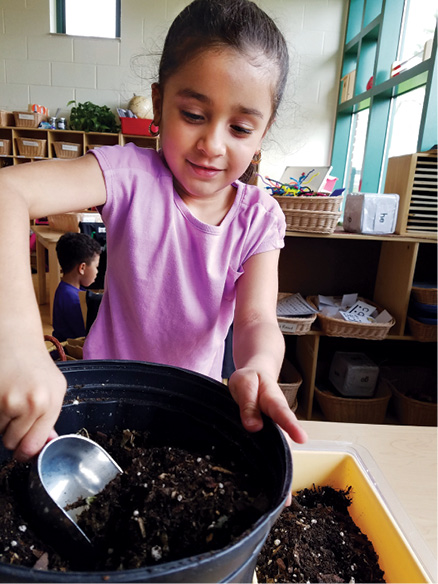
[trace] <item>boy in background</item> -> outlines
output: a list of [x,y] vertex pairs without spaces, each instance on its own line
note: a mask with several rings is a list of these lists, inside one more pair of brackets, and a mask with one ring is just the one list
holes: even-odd
[[62,279],[55,293],[53,309],[53,336],[62,342],[69,338],[81,337],[86,335],[86,328],[81,308],[79,292],[92,284],[96,279],[100,260],[101,248],[99,243],[86,234],[68,232],[61,236],[56,247],[57,256],[63,273]]

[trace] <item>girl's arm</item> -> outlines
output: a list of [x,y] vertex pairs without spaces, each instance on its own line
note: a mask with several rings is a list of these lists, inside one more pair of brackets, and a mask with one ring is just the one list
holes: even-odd
[[39,452],[49,436],[53,435],[53,428],[60,411],[66,387],[65,379],[50,357],[44,342],[40,316],[35,296],[31,275],[29,245],[29,218],[37,218],[50,214],[82,209],[104,203],[106,198],[103,178],[96,160],[91,154],[73,161],[42,161],[0,169],[0,205],[2,221],[0,236],[0,432],[7,448],[14,450],[18,459],[25,460]]
[[235,316],[233,328],[233,353],[236,370],[230,378],[229,387],[232,394],[239,406],[243,425],[250,431],[259,431],[263,425],[260,412],[266,414],[284,430],[295,442],[304,443],[308,437],[298,422],[277,382],[284,355],[284,339],[277,323],[276,312],[279,250],[253,255],[244,265],[244,273],[237,282],[237,294]]

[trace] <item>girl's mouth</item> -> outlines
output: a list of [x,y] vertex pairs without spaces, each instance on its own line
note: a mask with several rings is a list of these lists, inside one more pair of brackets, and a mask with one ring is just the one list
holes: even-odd
[[209,178],[213,177],[222,172],[223,170],[215,167],[200,165],[196,164],[190,161],[187,161],[190,167],[197,176]]

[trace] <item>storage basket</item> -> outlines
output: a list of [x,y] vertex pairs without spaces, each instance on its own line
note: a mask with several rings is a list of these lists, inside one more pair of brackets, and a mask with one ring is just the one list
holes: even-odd
[[342,195],[336,197],[324,196],[307,196],[303,195],[299,196],[277,195],[273,196],[279,203],[283,211],[300,210],[332,212],[339,212],[343,197]]
[[337,422],[349,422],[375,424],[380,424],[384,422],[388,405],[392,395],[389,383],[384,379],[379,379],[374,397],[366,398],[349,398],[336,395],[329,391],[322,391],[315,386],[315,395],[323,413],[327,420]]
[[291,209],[293,210],[283,210],[286,220],[287,229],[291,231],[308,232],[327,234],[333,233],[341,216],[341,212],[332,212],[300,210]]
[[4,110],[0,110],[0,126],[7,127],[14,126],[15,124],[15,120],[13,112],[8,111]]
[[0,138],[0,155],[10,155],[11,151],[11,140],[7,139]]
[[40,113],[32,112],[26,112],[14,111],[13,113],[16,127],[23,127],[34,128],[38,127],[41,122],[46,120],[48,117]]
[[437,422],[437,403],[430,402],[417,399],[406,394],[410,392],[414,389],[417,395],[425,394],[431,396],[436,395],[436,371],[428,368],[416,366],[381,367],[381,375],[388,383],[392,391],[393,397],[393,402],[398,420],[403,424],[410,425],[436,426]]
[[54,361],[71,361],[82,360],[82,347],[85,337],[80,337],[76,339],[67,339],[66,341],[60,342],[57,338],[50,335],[44,335],[44,339],[46,343],[47,350]]
[[[302,335],[307,334],[310,330],[313,322],[315,321],[317,315],[316,313],[309,316],[293,317],[277,316],[277,320],[281,331],[286,334],[298,335]],[[286,293],[278,293],[278,300],[282,300],[281,299],[291,295],[292,294]]]
[[433,305],[436,306],[438,297],[437,292],[437,288],[429,288],[417,286],[412,286],[411,292],[414,299],[419,302],[423,304]]
[[76,143],[66,142],[54,142],[53,144],[55,152],[57,158],[67,159],[76,158],[82,155],[82,145]]
[[43,139],[37,139],[25,137],[16,137],[19,155],[31,158],[38,157],[45,157],[47,149],[47,140]]
[[[324,334],[328,336],[344,337],[349,338],[358,338],[370,340],[381,340],[385,338],[390,330],[396,322],[393,316],[388,323],[360,323],[347,321],[340,318],[334,318],[318,313],[318,321]],[[318,306],[317,297],[313,296],[309,296],[306,300],[316,307]],[[384,310],[373,302],[362,298],[358,299],[376,307],[380,311]]]
[[73,212],[51,215],[47,217],[50,228],[54,230],[68,232],[80,232],[79,226],[79,222],[81,219],[81,213]]
[[279,385],[285,396],[291,410],[295,412],[298,405],[297,396],[298,390],[302,383],[302,377],[298,371],[289,360],[285,358],[281,370],[279,378]]
[[411,317],[407,318],[410,330],[412,334],[417,341],[424,342],[437,342],[437,325],[433,324],[429,324],[423,323]]

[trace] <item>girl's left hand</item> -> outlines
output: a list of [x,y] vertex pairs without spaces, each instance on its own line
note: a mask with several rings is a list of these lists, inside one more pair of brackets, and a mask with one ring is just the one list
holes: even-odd
[[230,392],[239,406],[242,423],[247,430],[253,432],[261,430],[263,424],[261,411],[269,417],[296,443],[306,443],[308,436],[299,423],[295,415],[290,408],[285,397],[276,380],[262,372],[247,368],[242,368],[235,371],[230,378],[229,383]]

